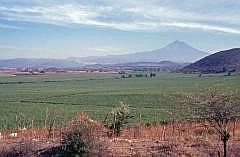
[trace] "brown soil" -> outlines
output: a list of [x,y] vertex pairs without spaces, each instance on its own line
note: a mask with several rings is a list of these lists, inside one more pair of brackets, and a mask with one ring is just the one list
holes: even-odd
[[[166,124],[161,124],[147,127],[141,126],[137,126],[124,129],[120,137],[116,138],[108,137],[106,132],[102,132],[100,133],[96,132],[98,146],[94,149],[90,150],[90,153],[84,155],[84,156],[97,157],[138,157],[208,157],[218,157],[219,153],[222,157],[222,144],[217,135],[205,125],[199,123],[187,122],[180,122],[182,123]],[[46,129],[29,129],[31,130],[19,131],[17,137],[10,137],[7,131],[0,140],[0,157],[15,157],[19,156],[28,157],[41,157],[53,156],[53,154],[60,156],[59,153],[60,140],[62,129],[55,129],[55,133],[48,139],[48,133]],[[229,128],[231,136],[228,146],[228,157],[235,157],[240,156],[240,122],[231,123]]]

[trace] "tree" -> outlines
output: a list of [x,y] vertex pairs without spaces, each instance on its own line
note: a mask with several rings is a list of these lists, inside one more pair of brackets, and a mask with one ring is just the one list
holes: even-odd
[[229,124],[231,120],[235,119],[239,117],[239,113],[240,111],[238,102],[233,96],[233,95],[220,94],[215,91],[211,91],[205,95],[200,96],[196,97],[192,97],[194,101],[194,106],[195,106],[194,110],[196,115],[201,119],[207,120],[210,125],[216,132],[220,137],[220,138],[223,143],[223,157],[227,157],[227,145],[230,138]]
[[231,76],[231,72],[229,71],[228,70],[227,76]]
[[227,68],[225,67],[223,67],[222,72],[226,72],[227,70]]
[[104,122],[106,127],[108,127],[113,135],[120,136],[120,134],[122,127],[128,123],[128,119],[130,118],[129,113],[129,109],[128,105],[125,104],[121,102],[120,105],[112,109],[112,111],[106,115]]
[[150,73],[150,77],[156,77],[156,74],[154,73]]

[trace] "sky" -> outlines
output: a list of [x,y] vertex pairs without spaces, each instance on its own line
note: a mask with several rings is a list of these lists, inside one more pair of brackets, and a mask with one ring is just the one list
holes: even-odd
[[240,1],[236,0],[0,0],[0,59],[15,58],[61,58],[110,55],[116,55],[158,49],[176,40],[184,41],[194,47],[201,50],[211,53],[240,46]]

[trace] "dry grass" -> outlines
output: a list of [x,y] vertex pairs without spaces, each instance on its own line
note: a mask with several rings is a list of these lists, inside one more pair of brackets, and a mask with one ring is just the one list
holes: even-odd
[[[14,154],[17,156],[32,154],[28,156],[39,156],[57,152],[62,143],[62,140],[66,134],[78,128],[82,128],[84,138],[94,143],[93,144],[88,151],[88,156],[126,156],[147,157],[158,156],[180,157],[184,156],[195,157],[199,156],[200,157],[210,156],[217,157],[219,152],[221,153],[221,144],[219,141],[219,137],[215,134],[213,129],[209,129],[208,123],[202,122],[185,121],[165,124],[160,124],[148,126],[138,125],[125,128],[122,132],[121,136],[117,138],[113,137],[108,137],[107,134],[108,130],[100,123],[90,119],[86,114],[80,114],[67,124],[60,128],[54,128],[54,136],[49,138],[47,128],[21,130],[17,131],[17,137],[9,137],[10,131],[2,134],[2,139],[0,139],[0,152],[1,156],[6,156],[7,153]],[[229,128],[231,135],[228,149],[229,151],[229,156],[235,157],[236,156],[240,156],[240,121],[231,121]]]

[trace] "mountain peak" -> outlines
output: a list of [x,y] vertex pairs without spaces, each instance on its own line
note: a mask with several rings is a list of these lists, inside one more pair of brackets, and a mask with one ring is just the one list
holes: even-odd
[[183,41],[177,40],[167,45],[166,47],[192,47],[190,46]]
[[81,58],[77,59],[77,62],[84,63],[89,63],[108,64],[120,63],[141,62],[152,62],[169,61],[183,63],[190,62],[194,62],[208,55],[204,52],[196,49],[190,46],[184,42],[182,41],[177,40],[162,48],[156,50],[140,52],[129,54],[112,56],[98,57],[91,57]]
[[184,41],[176,40],[172,43],[175,44],[186,44]]

